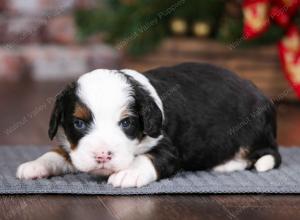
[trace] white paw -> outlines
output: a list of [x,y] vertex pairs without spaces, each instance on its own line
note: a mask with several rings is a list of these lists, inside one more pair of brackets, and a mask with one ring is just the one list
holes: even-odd
[[275,166],[275,158],[271,155],[265,155],[263,156],[256,161],[255,165],[254,165],[257,171],[260,172],[265,172],[274,168]]
[[129,168],[118,172],[111,175],[110,176],[108,180],[108,183],[113,185],[115,187],[120,187],[124,188],[133,187],[140,187],[148,184],[156,180],[157,179],[157,175],[154,167],[151,161],[145,156],[140,156],[138,157],[137,157]]
[[17,170],[16,177],[20,179],[34,179],[45,178],[50,176],[50,172],[49,170],[41,161],[35,160],[36,161],[32,161],[24,163],[19,166]]
[[113,185],[115,187],[120,187],[124,188],[133,187],[140,187],[148,184],[153,181],[155,181],[149,175],[141,173],[137,170],[132,169],[134,170],[127,169],[127,170],[120,171],[117,173],[111,175],[108,180],[108,183]]

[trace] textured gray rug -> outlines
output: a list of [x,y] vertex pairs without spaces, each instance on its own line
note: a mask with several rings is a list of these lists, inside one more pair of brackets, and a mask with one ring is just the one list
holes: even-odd
[[16,169],[19,164],[26,161],[35,159],[38,156],[47,151],[48,147],[24,146],[2,146],[0,149],[0,194],[42,194],[46,193],[63,194],[100,194],[113,195],[145,194],[188,193],[269,193],[300,193],[300,148],[281,149],[283,160],[282,166],[278,170],[274,170],[264,173],[258,173],[255,171],[246,171],[223,174],[212,172],[186,172],[180,173],[172,178],[162,180],[140,188],[130,188],[126,189],[114,188],[110,185],[106,184],[105,179],[97,178],[85,174],[69,175],[47,179],[35,180],[19,180],[15,178]]

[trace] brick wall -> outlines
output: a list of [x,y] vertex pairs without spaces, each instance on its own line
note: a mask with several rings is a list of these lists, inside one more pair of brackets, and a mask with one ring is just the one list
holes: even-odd
[[18,80],[24,77],[31,77],[37,80],[55,80],[75,77],[92,69],[99,68],[118,68],[120,57],[118,51],[98,40],[90,44],[79,43],[77,37],[77,31],[74,19],[74,11],[78,9],[87,9],[95,7],[99,7],[99,0],[0,0],[0,80]]

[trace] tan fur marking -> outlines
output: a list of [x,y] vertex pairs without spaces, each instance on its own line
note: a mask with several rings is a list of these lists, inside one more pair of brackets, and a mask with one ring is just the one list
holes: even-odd
[[86,119],[86,120],[90,118],[91,116],[90,111],[84,106],[78,103],[76,103],[75,108],[73,115],[75,117],[80,119],[84,119],[82,120]]
[[239,151],[236,153],[235,157],[241,159],[242,159],[246,158],[249,153],[249,149],[246,147],[240,147]]
[[71,163],[71,161],[68,153],[62,148],[58,146],[56,147],[55,147],[50,151],[55,152],[63,157],[67,162]]
[[130,112],[130,110],[126,107],[124,107],[124,109],[121,113],[121,117],[120,115],[121,119],[122,119],[126,118],[130,116],[132,116],[132,112]]
[[77,145],[76,145],[72,143],[71,144],[71,149],[73,150],[77,148]]

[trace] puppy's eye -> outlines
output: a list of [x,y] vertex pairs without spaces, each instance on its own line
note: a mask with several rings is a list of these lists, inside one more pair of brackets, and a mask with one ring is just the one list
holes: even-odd
[[121,121],[120,122],[120,126],[125,129],[129,129],[127,128],[131,127],[132,123],[133,122],[129,119],[131,118],[126,118]]
[[73,123],[74,127],[78,130],[82,130],[86,128],[86,125],[84,121],[79,119],[74,119]]

